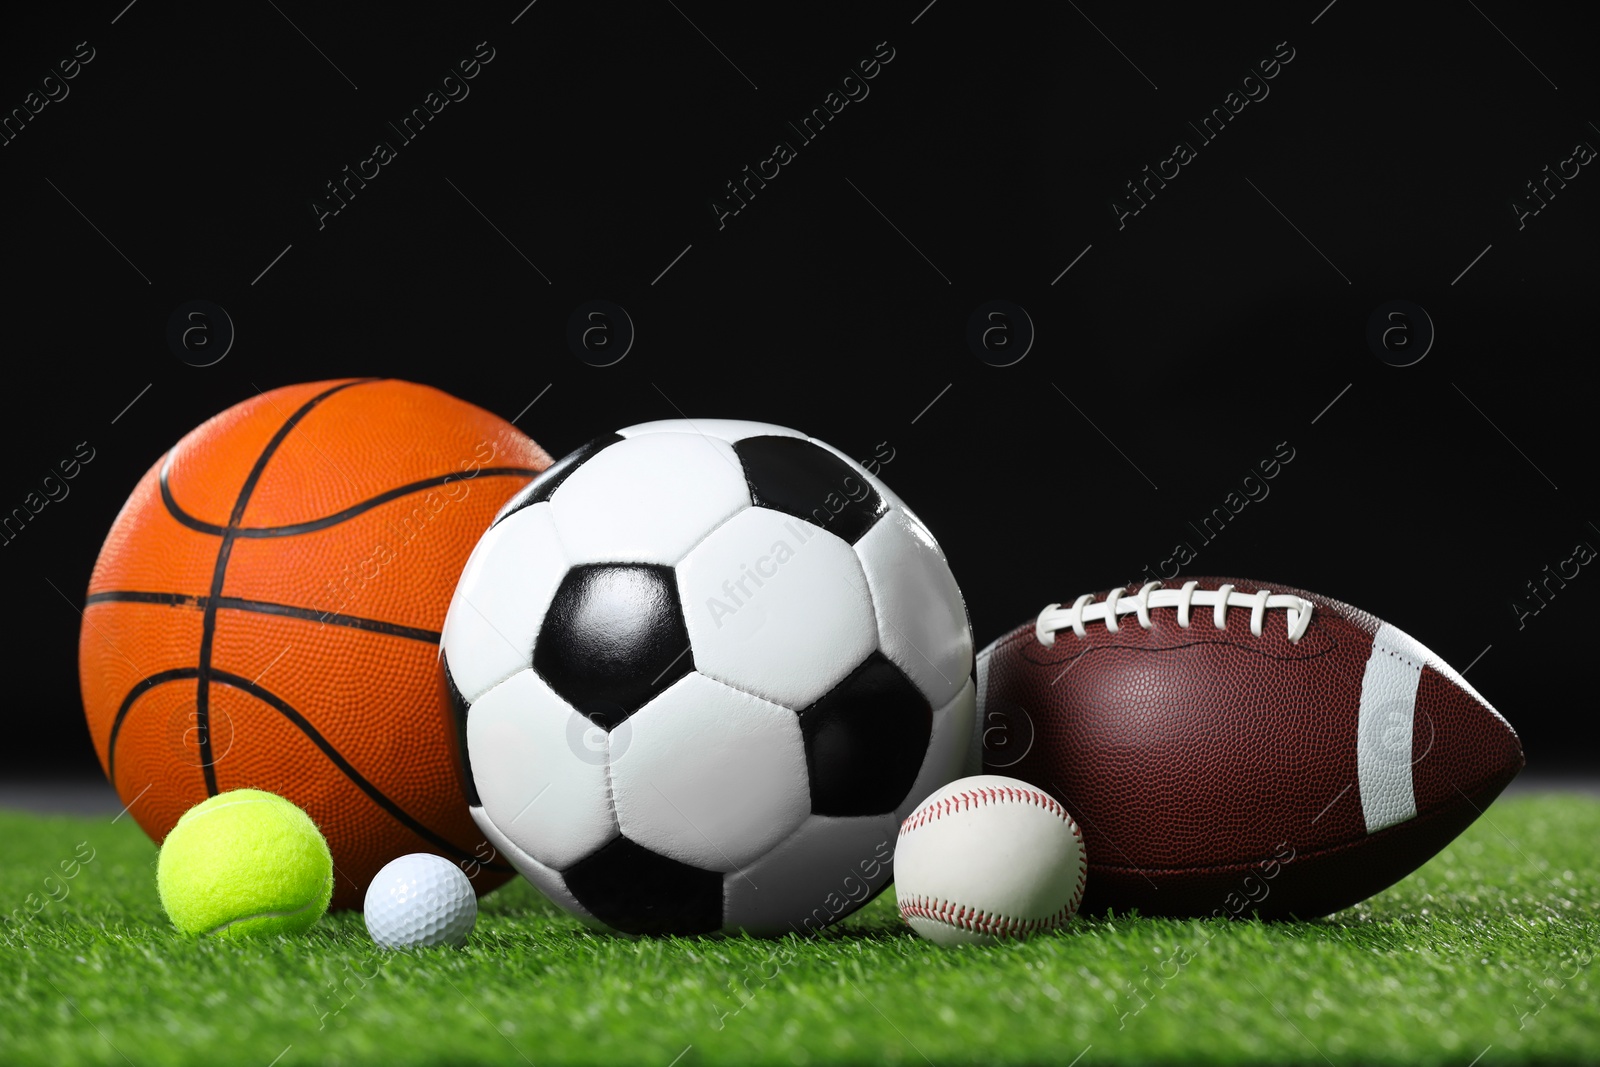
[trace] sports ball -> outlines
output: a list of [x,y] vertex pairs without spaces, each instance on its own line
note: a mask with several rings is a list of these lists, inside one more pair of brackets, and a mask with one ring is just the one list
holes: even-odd
[[434,854],[416,853],[396,858],[379,871],[367,889],[364,906],[364,923],[374,942],[387,949],[464,945],[477,920],[477,901],[472,884],[458,865]]
[[887,884],[899,820],[920,800],[958,774],[969,744],[973,714],[972,645],[964,601],[929,529],[871,471],[822,442],[778,425],[720,420],[647,422],[598,438],[560,460],[507,503],[468,561],[445,623],[442,652],[462,732],[471,814],[490,842],[552,900],[595,925],[630,934],[810,933],[854,910]]
[[1143,915],[1311,918],[1345,908],[1391,885],[1429,859],[1478,816],[1525,764],[1516,732],[1462,676],[1407,633],[1347,604],[1294,588],[1244,579],[1198,578],[1079,596],[1068,608],[1054,604],[978,654],[978,729],[974,748],[987,770],[1028,780],[1059,799],[1083,829],[1090,862],[1085,913],[1138,909]]
[[157,883],[161,901],[174,926],[184,934],[234,938],[298,933],[310,927],[326,912],[333,890],[333,861],[325,838],[305,812],[282,797],[254,789],[238,789],[213,796],[184,813],[166,837],[157,857]]
[[990,944],[1054,930],[1075,915],[1084,891],[1086,867],[1082,833],[1061,804],[1043,790],[1016,779],[997,775],[976,775],[953,781],[923,801],[902,823],[895,855],[895,881],[899,912],[918,934],[940,944]]
[[336,867],[334,907],[358,907],[371,876],[395,856],[427,849],[468,865],[481,893],[514,873],[471,824],[456,767],[455,734],[439,671],[437,646],[451,592],[475,541],[507,498],[551,462],[547,454],[510,423],[430,387],[387,379],[348,379],[283,387],[251,397],[188,433],[144,475],[112,525],[90,580],[80,637],[80,680],[89,730],[104,771],[132,815],[155,841],[162,841],[187,809],[210,796],[242,786],[270,790],[303,807],[327,835]]

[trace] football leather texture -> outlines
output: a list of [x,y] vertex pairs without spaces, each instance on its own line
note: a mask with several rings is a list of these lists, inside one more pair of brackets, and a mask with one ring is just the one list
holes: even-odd
[[[1348,604],[1290,587],[1235,578],[1180,578],[1086,598],[1031,619],[978,654],[975,750],[985,772],[1009,775],[1043,788],[1061,801],[1083,830],[1089,867],[1083,913],[1138,911],[1149,916],[1317,917],[1357,903],[1413,872],[1474,821],[1525,765],[1516,731],[1459,673],[1406,633]],[[1226,608],[1214,603],[1226,586]],[[1304,620],[1295,598],[1311,608]]]

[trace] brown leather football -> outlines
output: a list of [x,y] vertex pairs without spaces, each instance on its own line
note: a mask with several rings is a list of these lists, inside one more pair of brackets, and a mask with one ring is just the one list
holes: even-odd
[[1516,732],[1460,674],[1407,634],[1345,603],[1277,584],[1230,578],[1180,578],[1053,605],[978,655],[977,740],[985,772],[1014,776],[1047,790],[1064,804],[1083,830],[1090,871],[1081,911],[1170,916],[1315,917],[1345,908],[1398,881],[1426,861],[1473,821],[1525,765]]

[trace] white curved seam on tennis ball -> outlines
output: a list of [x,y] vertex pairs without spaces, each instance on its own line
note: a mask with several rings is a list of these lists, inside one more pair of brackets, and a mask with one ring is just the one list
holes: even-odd
[[[288,917],[303,913],[319,905],[320,899],[315,899],[300,907],[288,911],[266,912],[235,918],[204,932],[204,936],[213,936],[237,924],[258,919]],[[332,879],[330,874],[329,882],[331,885]]]
[[179,822],[183,822],[235,806],[264,803],[269,803],[265,800],[256,798],[248,798],[233,801],[200,811],[192,809],[180,818]]
[[[268,804],[276,810],[280,805],[273,804],[271,799],[263,798],[247,798],[233,801],[197,812],[193,808],[178,820],[180,825],[207,815],[236,806],[256,804]],[[276,798],[293,807],[292,802]],[[301,827],[295,825],[294,829],[298,831]]]

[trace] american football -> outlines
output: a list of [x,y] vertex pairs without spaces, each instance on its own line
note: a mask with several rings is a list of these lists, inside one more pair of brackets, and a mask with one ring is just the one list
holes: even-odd
[[1171,916],[1317,917],[1347,907],[1391,885],[1427,861],[1481,814],[1525,764],[1516,732],[1460,674],[1408,634],[1348,604],[1291,587],[1233,578],[1196,578],[1082,595],[1068,606],[1054,604],[979,653],[976,743],[985,772],[1007,774],[1043,788],[1060,800],[1082,827],[1090,869],[1082,911]]

